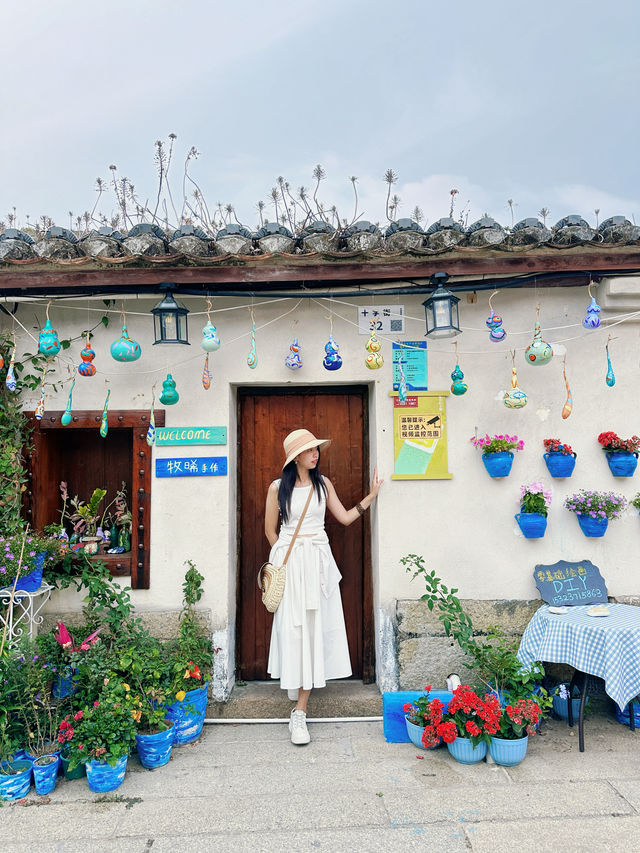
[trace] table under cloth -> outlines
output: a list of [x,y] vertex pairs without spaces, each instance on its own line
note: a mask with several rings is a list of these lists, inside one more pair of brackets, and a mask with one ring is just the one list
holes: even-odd
[[622,710],[630,700],[640,693],[640,607],[616,603],[607,604],[610,616],[596,617],[588,615],[589,606],[572,606],[565,615],[550,613],[548,604],[543,605],[533,616],[524,632],[517,655],[520,661],[527,666],[536,661],[566,663],[583,672],[603,678],[606,692]]

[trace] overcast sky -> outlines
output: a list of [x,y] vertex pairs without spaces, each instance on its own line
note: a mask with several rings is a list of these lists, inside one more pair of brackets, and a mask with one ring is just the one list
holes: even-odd
[[[191,145],[201,153],[191,170],[210,204],[232,202],[241,221],[254,228],[258,199],[266,201],[279,174],[293,186],[312,186],[312,168],[320,162],[328,173],[319,195],[349,218],[353,209],[350,176],[357,176],[362,212],[372,221],[385,221],[385,169],[398,173],[399,216],[409,216],[418,204],[429,222],[449,214],[449,189],[458,188],[457,208],[468,206],[470,223],[486,212],[508,225],[512,219],[506,199],[514,201],[516,221],[549,207],[551,224],[568,213],[580,213],[591,222],[621,213],[640,224],[639,172],[640,4],[636,0],[520,3],[509,0],[434,2],[430,0],[245,0],[241,3],[221,3],[216,0],[111,0],[104,2],[31,0],[3,5],[0,47],[4,70],[0,94],[0,220],[15,206],[19,225],[46,213],[62,226],[95,204],[95,178],[111,179],[110,163],[133,182],[141,198],[152,198],[156,191],[153,142],[175,132],[174,198],[182,198],[182,164]],[[105,215],[116,209],[112,191],[100,203]]]

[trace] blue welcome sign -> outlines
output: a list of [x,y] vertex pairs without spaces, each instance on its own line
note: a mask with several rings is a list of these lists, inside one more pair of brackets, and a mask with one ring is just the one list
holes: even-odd
[[551,565],[536,565],[534,572],[534,578],[542,599],[551,605],[556,606],[568,605],[572,606],[602,603],[606,604],[608,600],[608,592],[605,582],[600,573],[599,568],[587,560],[576,562],[569,562],[562,559]]
[[222,476],[227,475],[227,457],[179,457],[171,458],[156,459],[156,477],[164,478],[206,476]]

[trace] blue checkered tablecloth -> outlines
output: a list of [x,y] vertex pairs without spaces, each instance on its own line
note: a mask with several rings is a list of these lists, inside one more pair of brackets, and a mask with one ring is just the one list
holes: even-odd
[[607,605],[611,615],[603,617],[594,617],[587,614],[590,606],[574,606],[564,615],[549,613],[546,603],[535,613],[524,632],[517,656],[523,664],[529,665],[535,661],[565,663],[577,669],[603,679],[607,693],[621,709],[633,698],[640,693],[640,607],[614,603]]

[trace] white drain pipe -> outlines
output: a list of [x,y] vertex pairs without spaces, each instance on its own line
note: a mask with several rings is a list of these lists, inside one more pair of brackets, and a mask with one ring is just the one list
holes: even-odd
[[[204,723],[213,725],[218,724],[274,724],[289,723],[290,717],[285,718],[214,718],[205,718]],[[339,717],[307,718],[307,723],[338,723],[361,722],[383,722],[383,716],[369,716],[367,717]]]

